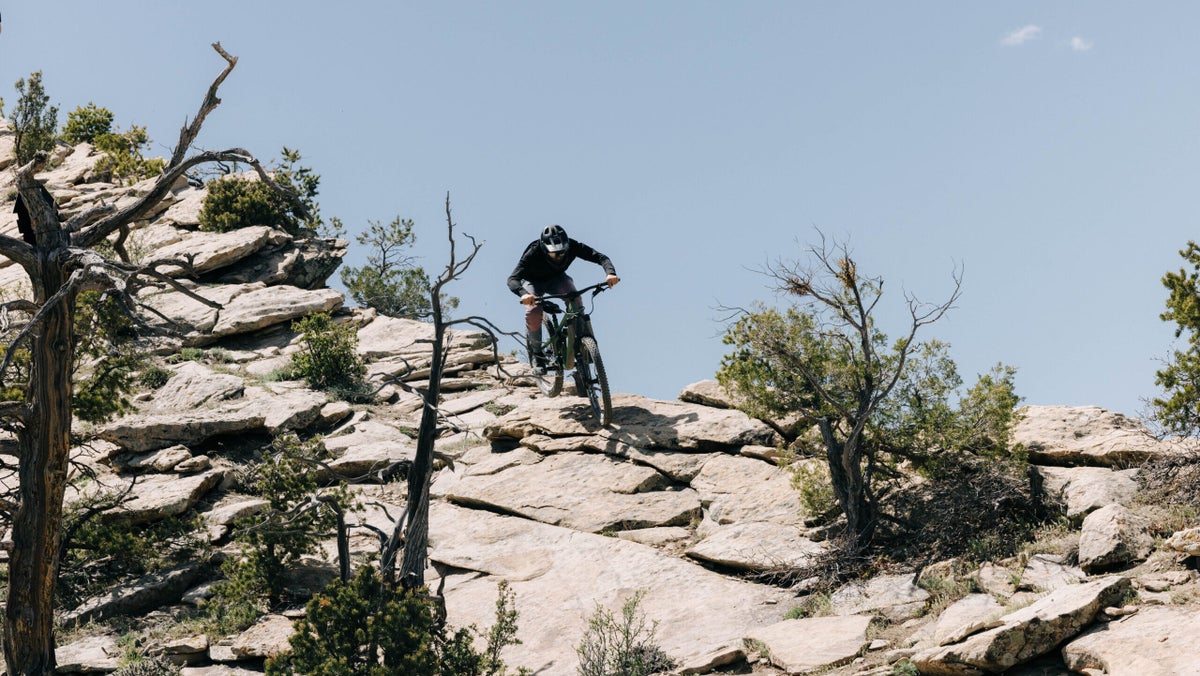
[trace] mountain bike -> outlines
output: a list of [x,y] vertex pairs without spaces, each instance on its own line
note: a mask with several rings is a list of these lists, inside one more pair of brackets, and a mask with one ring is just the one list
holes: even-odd
[[[565,373],[573,368],[577,393],[588,398],[594,416],[602,426],[610,425],[612,414],[611,396],[605,370],[591,324],[590,313],[584,309],[581,297],[590,291],[592,298],[610,287],[605,281],[567,294],[544,294],[538,298],[544,313],[543,321],[546,337],[542,345],[546,363],[545,373],[534,376],[543,394],[553,398],[561,392]],[[562,307],[553,300],[563,300],[566,304],[565,314]]]

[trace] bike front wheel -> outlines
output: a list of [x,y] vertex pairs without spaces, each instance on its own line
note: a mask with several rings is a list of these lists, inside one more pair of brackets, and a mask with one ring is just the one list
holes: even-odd
[[580,338],[580,342],[576,366],[585,387],[584,395],[588,398],[594,415],[602,427],[611,424],[612,414],[611,396],[605,370],[596,341],[593,337],[585,336]]

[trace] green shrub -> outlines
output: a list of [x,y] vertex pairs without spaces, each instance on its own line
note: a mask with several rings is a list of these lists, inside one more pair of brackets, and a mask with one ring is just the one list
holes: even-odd
[[106,108],[96,106],[92,101],[85,106],[81,106],[69,112],[61,136],[62,140],[71,146],[86,142],[93,143],[98,136],[111,133],[114,114]]
[[128,520],[107,515],[96,515],[96,511],[115,504],[118,493],[109,492],[69,504],[64,517],[64,534],[63,559],[57,584],[59,598],[65,603],[76,604],[118,583],[127,581],[201,557],[208,545],[199,535],[203,530],[195,517],[170,517],[153,523],[132,527]]
[[130,403],[126,395],[133,389],[137,372],[145,362],[145,354],[133,343],[136,337],[132,321],[120,306],[117,297],[95,291],[84,291],[77,299],[75,318],[76,349],[75,384],[72,401],[73,412],[82,420],[93,422],[103,422],[130,409]]
[[164,386],[169,380],[172,375],[171,371],[155,364],[152,364],[141,371],[138,375],[138,381],[142,386],[152,390],[156,390]]
[[588,620],[588,627],[576,650],[579,660],[578,675],[583,676],[646,676],[675,668],[675,662],[656,643],[657,623],[648,624],[639,607],[644,592],[639,591],[624,602],[619,619],[611,611],[599,606]]
[[[239,632],[250,626],[263,614],[286,600],[287,573],[303,555],[316,551],[318,541],[334,529],[337,509],[346,510],[351,502],[344,487],[320,491],[316,471],[329,456],[320,440],[301,441],[292,433],[275,438],[260,461],[250,467],[241,478],[239,488],[269,501],[266,511],[235,522],[236,540],[241,546],[240,555],[226,559],[221,568],[225,578],[214,586],[214,593],[206,606],[207,628],[212,634],[223,635]],[[319,493],[330,502],[315,502],[311,499]]]
[[790,467],[791,475],[791,484],[798,492],[805,514],[815,517],[821,517],[836,513],[839,507],[831,481],[827,465],[819,461],[798,462]]
[[181,673],[181,668],[164,657],[157,656],[155,657],[147,657],[133,661],[112,672],[112,676],[172,676]]
[[198,218],[200,229],[206,231],[225,232],[244,227],[259,225],[282,227],[289,223],[288,208],[282,197],[264,182],[235,176],[214,179],[207,184],[207,191]]
[[161,158],[144,158],[143,149],[148,147],[150,140],[144,127],[133,125],[128,131],[102,134],[95,138],[95,146],[105,155],[96,163],[96,172],[115,183],[130,184],[160,175],[165,167],[165,160]]
[[[324,225],[319,214],[319,206],[316,200],[320,177],[309,168],[297,165],[302,156],[296,151],[283,147],[281,162],[270,171],[274,180],[283,188],[292,192],[293,199],[275,190],[262,181],[235,176],[222,177],[208,182],[207,191],[199,217],[200,230],[224,232],[243,227],[262,225],[281,228],[292,234],[312,233],[323,230]],[[334,230],[340,228],[340,221],[334,220]]]
[[407,591],[385,585],[372,567],[365,567],[347,584],[337,580],[308,603],[305,617],[297,623],[295,634],[290,638],[291,651],[267,661],[266,673],[272,675],[302,673],[335,676],[389,676],[396,673],[411,676],[499,676],[506,673],[506,667],[498,655],[504,647],[518,642],[515,637],[517,614],[513,607],[513,595],[505,582],[500,583],[495,626],[486,634],[487,646],[483,653],[473,648],[474,627],[451,631],[441,619],[435,603],[423,590]]
[[22,165],[32,160],[38,152],[48,152],[53,149],[56,135],[58,108],[49,104],[49,96],[45,93],[42,83],[42,71],[32,72],[27,81],[24,77],[16,82],[15,87],[20,95],[16,105],[9,118],[14,132],[17,163]]
[[292,328],[302,334],[302,349],[293,355],[292,368],[295,374],[305,379],[312,388],[329,392],[343,398],[354,399],[363,396],[366,390],[365,375],[365,366],[357,351],[357,334],[353,326],[334,323],[327,313],[315,313],[293,323]]

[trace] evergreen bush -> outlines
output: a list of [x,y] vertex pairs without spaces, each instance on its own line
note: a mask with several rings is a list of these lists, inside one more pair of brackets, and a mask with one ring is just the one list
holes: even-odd
[[487,633],[487,647],[480,653],[473,646],[474,626],[451,631],[445,624],[435,602],[422,590],[407,590],[386,585],[372,567],[366,566],[347,583],[336,581],[308,603],[305,617],[297,623],[295,633],[290,640],[291,651],[267,661],[266,674],[280,676],[297,673],[337,676],[502,676],[508,671],[499,654],[504,647],[518,642],[515,637],[517,614],[513,607],[513,594],[504,581],[500,583],[495,626]]
[[69,112],[61,136],[63,141],[72,146],[85,142],[93,143],[98,136],[111,133],[114,114],[109,109],[96,106],[92,101],[85,106],[81,106]]
[[358,345],[357,334],[352,325],[334,323],[329,315],[324,313],[315,313],[293,323],[292,328],[302,334],[302,349],[293,355],[292,366],[293,373],[308,381],[310,387],[328,392],[346,399],[358,399],[366,393],[365,366],[357,350]]

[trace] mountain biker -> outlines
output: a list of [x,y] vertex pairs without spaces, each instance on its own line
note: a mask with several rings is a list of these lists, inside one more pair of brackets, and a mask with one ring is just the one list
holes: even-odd
[[542,347],[542,334],[543,310],[536,298],[543,294],[565,294],[577,291],[572,278],[566,274],[566,270],[577,257],[602,266],[606,273],[606,282],[610,288],[616,285],[620,280],[610,259],[590,246],[569,238],[564,228],[556,224],[545,228],[538,239],[533,241],[526,247],[508,280],[508,286],[513,293],[520,297],[520,302],[525,305],[526,334],[531,364],[536,374],[544,373],[546,362]]

